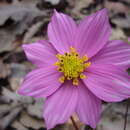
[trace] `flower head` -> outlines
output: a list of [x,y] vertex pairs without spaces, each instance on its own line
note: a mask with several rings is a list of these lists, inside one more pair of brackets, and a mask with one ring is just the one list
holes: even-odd
[[74,48],[71,47],[70,49],[70,53],[65,52],[65,54],[64,55],[58,54],[55,56],[60,60],[54,64],[57,66],[58,66],[58,71],[63,73],[63,76],[59,78],[59,81],[62,83],[64,83],[65,80],[72,80],[72,84],[77,86],[79,81],[78,82],[78,78],[83,79],[87,77],[83,74],[83,73],[85,69],[89,67],[91,63],[90,62],[86,62],[88,61],[88,57],[86,56],[80,57],[79,55]]
[[111,29],[108,20],[107,11],[108,10],[104,9],[84,18],[78,26],[72,18],[64,14],[54,11],[51,21],[48,26],[48,33],[49,41],[42,40],[32,44],[22,46],[29,60],[33,62],[37,67],[37,68],[28,74],[25,78],[21,87],[18,92],[23,95],[37,97],[42,98],[46,98],[43,115],[48,129],[53,128],[56,124],[61,124],[68,120],[71,115],[75,112],[83,123],[87,124],[94,128],[95,128],[100,118],[101,108],[101,104],[102,100],[108,102],[114,102],[121,101],[129,97],[130,97],[130,80],[125,70],[127,69],[130,64],[130,46],[122,41],[118,40],[110,41],[109,40]]

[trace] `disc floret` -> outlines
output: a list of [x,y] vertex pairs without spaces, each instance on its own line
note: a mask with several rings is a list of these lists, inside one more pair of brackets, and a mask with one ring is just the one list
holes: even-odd
[[58,54],[55,56],[57,57],[59,61],[58,61],[54,64],[57,66],[57,70],[62,73],[63,73],[63,76],[59,78],[59,81],[62,83],[64,83],[65,80],[72,80],[73,85],[76,85],[77,87],[79,78],[82,79],[86,78],[86,77],[83,73],[85,69],[89,67],[91,63],[89,62],[88,61],[88,57],[85,55],[82,57],[81,58],[77,51],[73,48],[71,46],[69,54],[67,51],[64,55]]

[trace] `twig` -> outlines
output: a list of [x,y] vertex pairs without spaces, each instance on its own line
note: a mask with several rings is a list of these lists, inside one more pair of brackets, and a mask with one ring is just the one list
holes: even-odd
[[37,31],[38,33],[38,31],[42,26],[44,24],[41,20],[41,22],[39,22],[35,24],[30,28],[29,28],[24,37],[23,42],[24,43],[25,43],[29,42],[29,38],[30,40],[34,35],[34,33],[35,35]]
[[19,108],[16,108],[10,113],[6,116],[1,119],[3,120],[0,120],[0,128],[1,130],[5,130],[10,124],[12,121],[13,123],[13,119],[14,121],[23,108],[21,107],[17,107]]
[[125,116],[124,125],[124,129],[122,130],[126,130],[127,121],[128,111],[129,105],[129,101],[127,99],[126,109]]
[[75,130],[79,130],[79,129],[73,117],[71,115],[71,120],[75,129]]

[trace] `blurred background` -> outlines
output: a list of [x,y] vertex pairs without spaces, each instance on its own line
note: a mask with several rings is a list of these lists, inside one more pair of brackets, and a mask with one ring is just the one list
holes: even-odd
[[[22,49],[21,45],[25,43],[31,43],[41,39],[47,39],[47,26],[49,22],[53,12],[54,8],[60,11],[68,14],[74,18],[77,22],[84,17],[100,9],[104,8],[108,8],[109,13],[109,17],[112,28],[112,35],[110,39],[121,39],[127,41],[127,37],[130,36],[130,0],[0,0],[0,130],[46,130],[44,121],[42,118],[42,111],[44,104],[44,99],[34,99],[30,97],[24,97],[17,94],[17,90],[25,75],[35,67],[32,64],[28,62]],[[104,103],[103,106],[102,118],[97,127],[96,130],[123,130],[124,124],[125,115],[127,100],[119,103]],[[65,124],[57,127],[53,130],[74,130],[73,126],[71,121],[69,121]],[[92,129],[80,123],[76,116],[74,116],[77,124],[80,130],[90,130]],[[127,130],[130,130],[130,110],[128,114]]]

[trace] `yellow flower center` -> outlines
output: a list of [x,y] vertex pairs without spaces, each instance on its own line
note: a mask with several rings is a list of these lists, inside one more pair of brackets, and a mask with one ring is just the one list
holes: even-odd
[[91,63],[89,62],[88,61],[88,57],[85,55],[82,57],[81,58],[75,49],[71,47],[70,49],[70,53],[67,53],[67,51],[64,55],[58,54],[55,56],[57,57],[59,61],[58,61],[54,64],[56,65],[59,72],[63,73],[63,76],[59,78],[59,81],[62,83],[64,83],[65,80],[72,80],[73,85],[77,86],[78,84],[78,78],[83,79],[87,77],[83,74],[83,73],[85,69],[89,67]]

